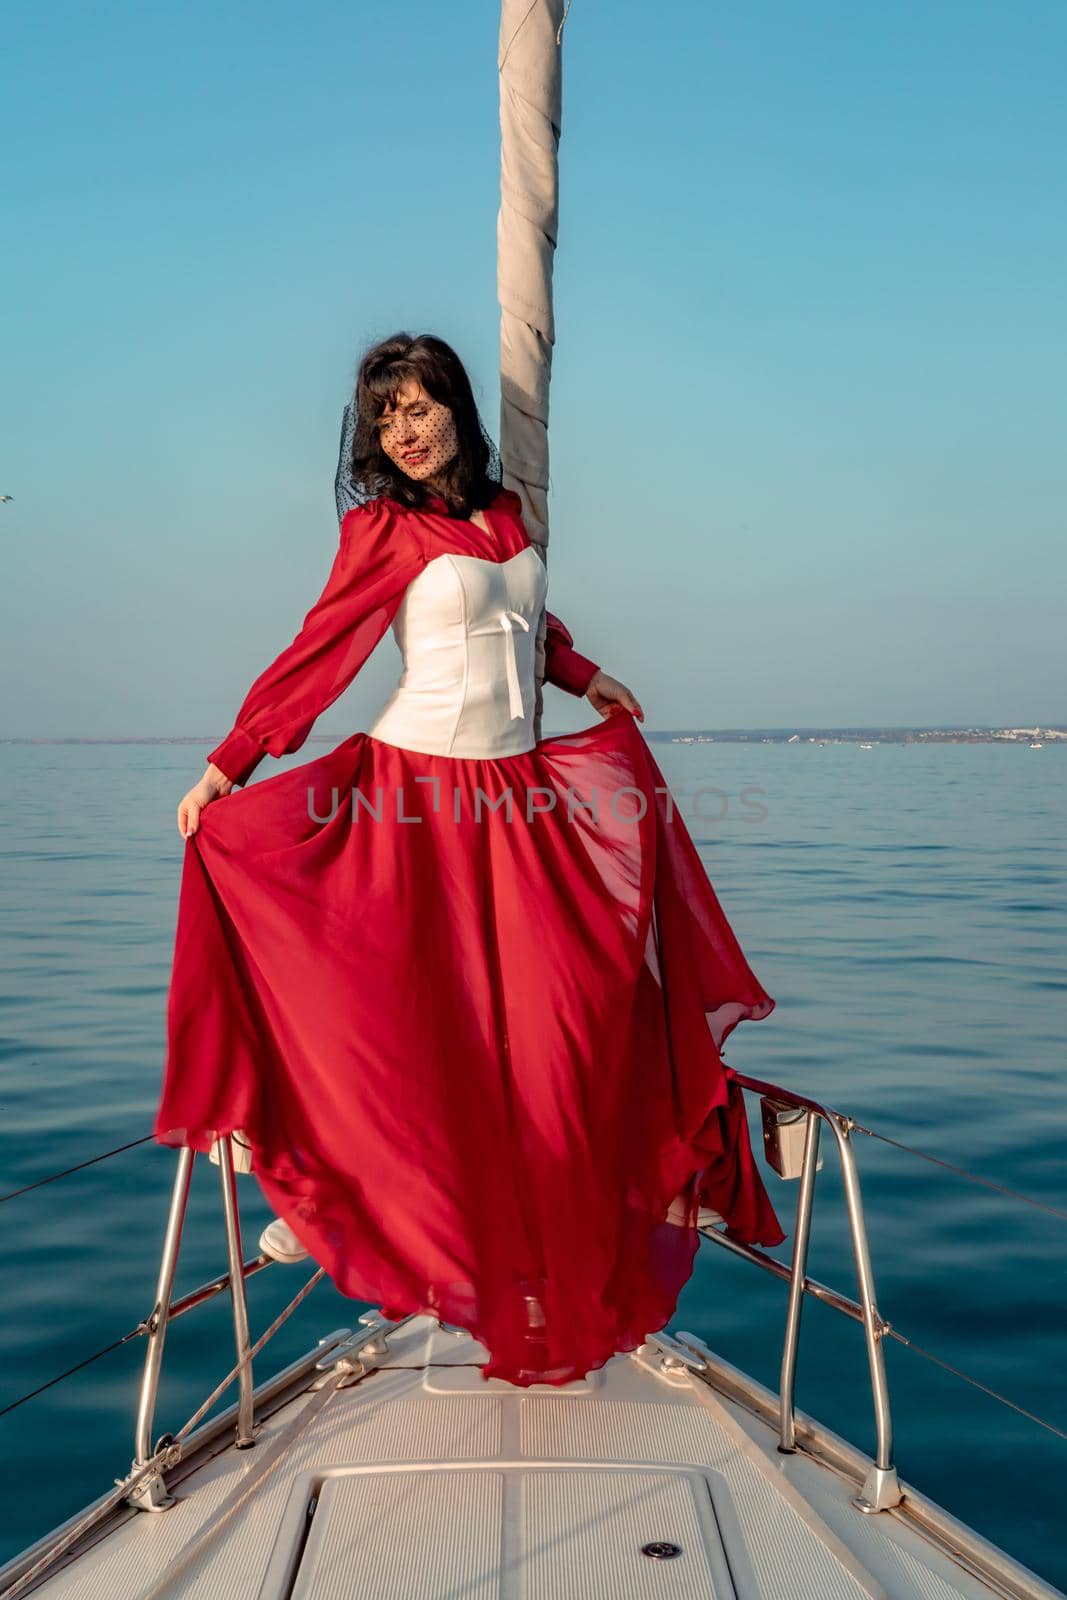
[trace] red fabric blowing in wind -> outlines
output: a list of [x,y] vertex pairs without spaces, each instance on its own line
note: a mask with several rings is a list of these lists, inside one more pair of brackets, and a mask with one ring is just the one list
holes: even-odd
[[[784,1238],[751,1153],[741,1095],[718,1048],[739,1019],[767,1017],[774,1005],[749,968],[635,720],[624,712],[580,733],[545,740],[529,754],[483,761],[414,754],[357,733],[328,754],[208,807],[186,850],[168,1016],[168,1057],[155,1137],[206,1151],[217,1134],[245,1129],[261,1190],[343,1292],[394,1317],[420,1310],[469,1329],[491,1353],[482,1373],[522,1384],[576,1379],[665,1325],[691,1272],[699,1235],[662,1219],[679,1190],[722,1213],[736,1238],[773,1245]],[[557,803],[526,820],[528,789]],[[478,788],[499,806],[475,814]]]

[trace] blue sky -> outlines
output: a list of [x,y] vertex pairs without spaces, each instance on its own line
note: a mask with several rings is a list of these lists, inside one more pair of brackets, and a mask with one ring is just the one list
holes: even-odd
[[[1067,211],[1064,194],[1066,9],[1061,3],[747,4],[573,0],[564,33],[564,114],[552,412],[551,601],[585,651],[640,694],[649,727],[1066,722],[1064,366]],[[290,640],[328,571],[337,535],[332,489],[340,414],[363,346],[401,326],[440,333],[468,362],[489,431],[498,436],[495,234],[499,176],[495,4],[182,4],[17,0],[5,23],[3,108],[5,333],[0,483],[6,602],[1,644],[5,736],[223,735],[253,677]],[[368,722],[397,676],[391,637],[318,727],[341,737]],[[552,691],[548,728],[595,722],[589,706]]]

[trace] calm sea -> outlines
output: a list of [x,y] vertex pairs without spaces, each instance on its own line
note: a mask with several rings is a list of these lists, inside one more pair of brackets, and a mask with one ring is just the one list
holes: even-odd
[[[752,967],[779,1004],[771,1019],[738,1027],[725,1049],[733,1067],[812,1094],[893,1138],[1067,1210],[1064,1040],[1067,1033],[1067,749],[1014,746],[686,746],[653,744]],[[2,746],[2,1193],[149,1132],[161,1070],[165,999],[182,850],[173,810],[204,764],[202,746]],[[1067,1222],[879,1143],[857,1138],[880,1309],[898,1330],[939,1357],[1067,1431],[1063,1349]],[[175,1155],[149,1143],[3,1204],[0,1407],[121,1337],[150,1311]],[[1067,1562],[1060,1539],[1067,1442],[892,1342],[887,1352],[900,1475],[1060,1586],[1067,1586]],[[9,1556],[109,1487],[129,1468],[142,1341],[134,1339],[0,1419],[9,1486],[0,1501],[0,1555]],[[785,1291],[767,1275],[706,1244],[671,1326],[696,1331],[728,1358],[775,1388]],[[798,1402],[869,1452],[874,1438],[862,1340],[857,1325],[812,1302],[805,1308]],[[170,1329],[156,1433],[179,1426],[233,1362],[222,1296]],[[216,1168],[198,1160],[177,1292],[225,1270]],[[853,1294],[839,1180],[827,1148],[809,1271]],[[283,1329],[263,1376],[365,1309],[322,1284]],[[305,1270],[273,1267],[248,1285],[255,1334],[297,1289]],[[253,1178],[240,1179],[248,1252],[268,1214]],[[767,1173],[776,1204],[789,1210],[796,1190]],[[290,764],[324,753],[339,737],[310,743]]]

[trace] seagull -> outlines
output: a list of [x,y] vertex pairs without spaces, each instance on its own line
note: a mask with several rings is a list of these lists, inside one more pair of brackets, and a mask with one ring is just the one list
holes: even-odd
[[0,496],[0,502],[8,502],[13,501],[14,496],[9,495],[5,494]]

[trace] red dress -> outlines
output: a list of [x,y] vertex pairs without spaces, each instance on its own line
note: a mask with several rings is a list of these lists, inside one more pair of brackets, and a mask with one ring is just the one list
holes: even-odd
[[[405,659],[404,679],[371,731],[353,733],[327,753],[210,803],[185,848],[167,1018],[168,1052],[154,1137],[205,1152],[219,1135],[243,1129],[261,1191],[343,1293],[396,1317],[419,1310],[468,1329],[490,1352],[482,1373],[521,1385],[577,1379],[666,1325],[694,1265],[697,1205],[720,1211],[736,1239],[775,1245],[784,1237],[753,1159],[741,1093],[719,1049],[739,1020],[766,1018],[775,1006],[749,967],[635,718],[622,710],[579,732],[532,742],[533,638],[547,578],[523,526],[519,496],[502,489],[486,515],[493,536],[435,503],[420,513],[381,498],[346,514],[328,582],[294,640],[252,685],[231,732],[208,758],[240,785],[264,756],[296,751],[393,622]],[[596,671],[558,619],[549,616],[545,678],[577,696]],[[666,1221],[669,1204],[685,1191],[687,1225]]]

